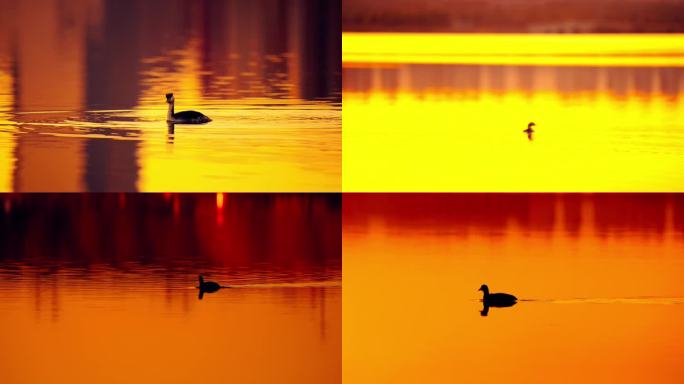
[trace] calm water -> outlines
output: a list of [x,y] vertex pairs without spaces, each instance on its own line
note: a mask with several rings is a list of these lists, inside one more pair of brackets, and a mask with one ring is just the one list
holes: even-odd
[[[0,153],[0,191],[339,191],[341,187],[341,111],[339,2],[261,0],[204,2],[190,1],[77,0],[67,3],[57,0],[16,1],[0,0]],[[209,125],[176,125],[173,130],[166,124],[166,107],[164,93],[175,92],[176,112],[194,108],[214,119]]]
[[[67,382],[156,382],[183,383],[197,381],[256,383],[305,383],[340,382],[341,372],[341,230],[339,195],[97,195],[13,195],[0,197],[0,343],[0,381],[6,383]],[[198,299],[197,273],[234,288],[224,289]]]
[[[684,196],[676,195],[344,195],[344,228],[343,373],[345,383],[450,382],[679,382],[684,372],[680,357],[684,351],[684,332],[680,329],[684,318]],[[488,316],[481,316],[481,293],[476,290],[485,282],[493,292],[509,292],[524,300],[509,308],[490,308]]]
[[[679,35],[580,35],[447,35],[345,34],[343,48],[344,110],[344,140],[343,183],[346,191],[678,191],[684,183],[684,100],[681,95],[684,84],[684,39]],[[531,140],[522,132],[530,121],[536,123],[536,131]]]

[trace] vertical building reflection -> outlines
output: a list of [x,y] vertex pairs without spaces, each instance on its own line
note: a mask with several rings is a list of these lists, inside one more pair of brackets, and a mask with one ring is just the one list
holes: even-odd
[[215,97],[283,97],[305,99],[338,99],[341,91],[341,50],[340,1],[297,0],[289,1],[284,0],[226,1],[206,0],[201,3],[204,7],[202,21],[197,34],[202,40],[201,57],[203,70],[202,85],[204,95]]
[[301,66],[298,74],[301,78],[300,85],[302,99],[330,97],[334,93],[341,97],[341,19],[340,15],[341,1],[297,0],[299,11],[293,24],[295,30],[299,25],[300,29],[294,35],[302,39],[301,48],[298,53],[301,58]]
[[[79,111],[83,109],[85,64],[83,58],[85,49],[83,37],[89,27],[92,15],[98,12],[99,0],[78,0],[65,3],[58,0],[32,0],[12,3],[9,7],[13,15],[11,32],[15,39],[11,44],[15,69],[15,112],[20,113],[15,117],[19,123],[41,122],[46,116],[22,113],[42,111]],[[14,191],[36,190],[47,183],[56,191],[79,189],[81,185],[80,172],[85,161],[83,157],[83,139],[64,140],[60,146],[53,148],[33,144],[36,139],[42,139],[37,132],[32,131],[17,136],[14,154],[16,161],[12,177]]]
[[[141,16],[136,10],[139,2],[132,0],[106,0],[104,4],[102,25],[96,33],[87,35],[86,68],[86,106],[87,110],[110,109],[132,109],[136,104],[140,90],[140,63],[143,51],[139,40],[140,36]],[[138,142],[131,140],[105,140],[97,139],[85,139],[85,149],[86,165],[84,175],[85,189],[89,191],[135,191],[137,186],[138,172],[137,156]]]

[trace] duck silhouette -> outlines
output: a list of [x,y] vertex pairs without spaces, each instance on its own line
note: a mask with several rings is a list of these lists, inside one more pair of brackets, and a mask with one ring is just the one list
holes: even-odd
[[174,111],[175,103],[175,99],[173,93],[166,93],[166,101],[168,105],[167,123],[190,124],[204,124],[212,121],[210,118],[199,112],[195,111],[184,111],[176,113]]
[[509,307],[515,305],[517,302],[517,298],[512,295],[504,293],[494,293],[490,294],[488,286],[486,284],[482,284],[478,291],[483,291],[483,309],[481,312],[481,316],[487,316],[490,307]]
[[213,293],[217,291],[222,288],[231,288],[228,286],[222,286],[216,282],[210,281],[205,281],[201,273],[198,278],[199,280],[199,285],[195,288],[199,288],[199,294],[198,298],[201,300],[205,293]]
[[527,129],[523,131],[523,132],[527,134],[529,140],[533,140],[533,133],[535,132],[533,128],[532,127],[537,125],[533,122],[530,122],[528,125]]

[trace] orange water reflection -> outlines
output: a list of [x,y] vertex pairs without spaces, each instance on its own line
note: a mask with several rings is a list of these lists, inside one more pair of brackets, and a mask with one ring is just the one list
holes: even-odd
[[[522,35],[504,36],[508,44],[476,45],[486,35],[458,36],[471,45],[442,48],[464,51],[472,61],[443,62],[426,53],[419,65],[380,50],[375,61],[344,61],[343,189],[349,191],[677,191],[684,182],[684,166],[683,103],[680,94],[684,84],[684,72],[679,65],[636,63],[620,66],[595,60],[600,50],[614,51],[633,49],[648,61],[661,45],[675,52],[669,58],[681,56],[681,40],[668,38],[661,44],[658,36],[622,36],[612,49],[600,38],[582,37],[592,49],[584,53],[585,65],[579,66],[565,55],[583,49],[582,41],[564,45],[542,44],[537,40],[562,42],[580,37]],[[531,121],[538,125],[532,141],[521,133]],[[493,63],[476,54],[479,48],[483,55],[493,55],[505,60]],[[407,45],[394,48],[408,50],[414,47],[409,36],[404,38]],[[558,63],[541,60],[539,54],[554,57]],[[438,36],[423,49],[437,48]],[[511,55],[523,57],[524,61],[506,61]]]
[[[4,191],[332,191],[340,191],[341,139],[339,2],[298,1],[284,2],[271,0],[204,2],[181,0],[141,2],[128,0],[77,0],[64,7],[59,0],[19,2],[0,0],[4,15],[0,22],[0,95],[0,181]],[[178,110],[197,109],[214,118],[212,124],[200,127],[177,126],[172,133],[165,123],[164,93],[174,91]]]
[[[348,383],[413,382],[675,382],[684,372],[679,360],[684,340],[679,324],[684,320],[684,286],[680,278],[684,272],[684,197],[680,195],[362,195],[344,195],[344,221],[343,378]],[[486,282],[493,291],[510,292],[525,300],[510,308],[490,308],[489,315],[482,318],[479,287]]]
[[[341,222],[340,195],[128,194],[53,195],[18,194],[0,196],[0,345],[0,380],[4,383],[71,382],[191,382],[199,377],[216,382],[316,383],[341,381]],[[199,301],[196,288],[198,272],[233,288],[206,295]]]

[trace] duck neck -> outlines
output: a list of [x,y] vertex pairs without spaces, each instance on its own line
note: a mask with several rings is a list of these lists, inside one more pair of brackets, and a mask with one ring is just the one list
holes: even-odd
[[489,294],[489,290],[488,289],[484,289],[482,290],[483,292],[483,300],[486,300],[488,298]]
[[167,104],[170,106],[168,107],[167,120],[168,121],[173,121],[174,109],[174,103],[172,102]]

